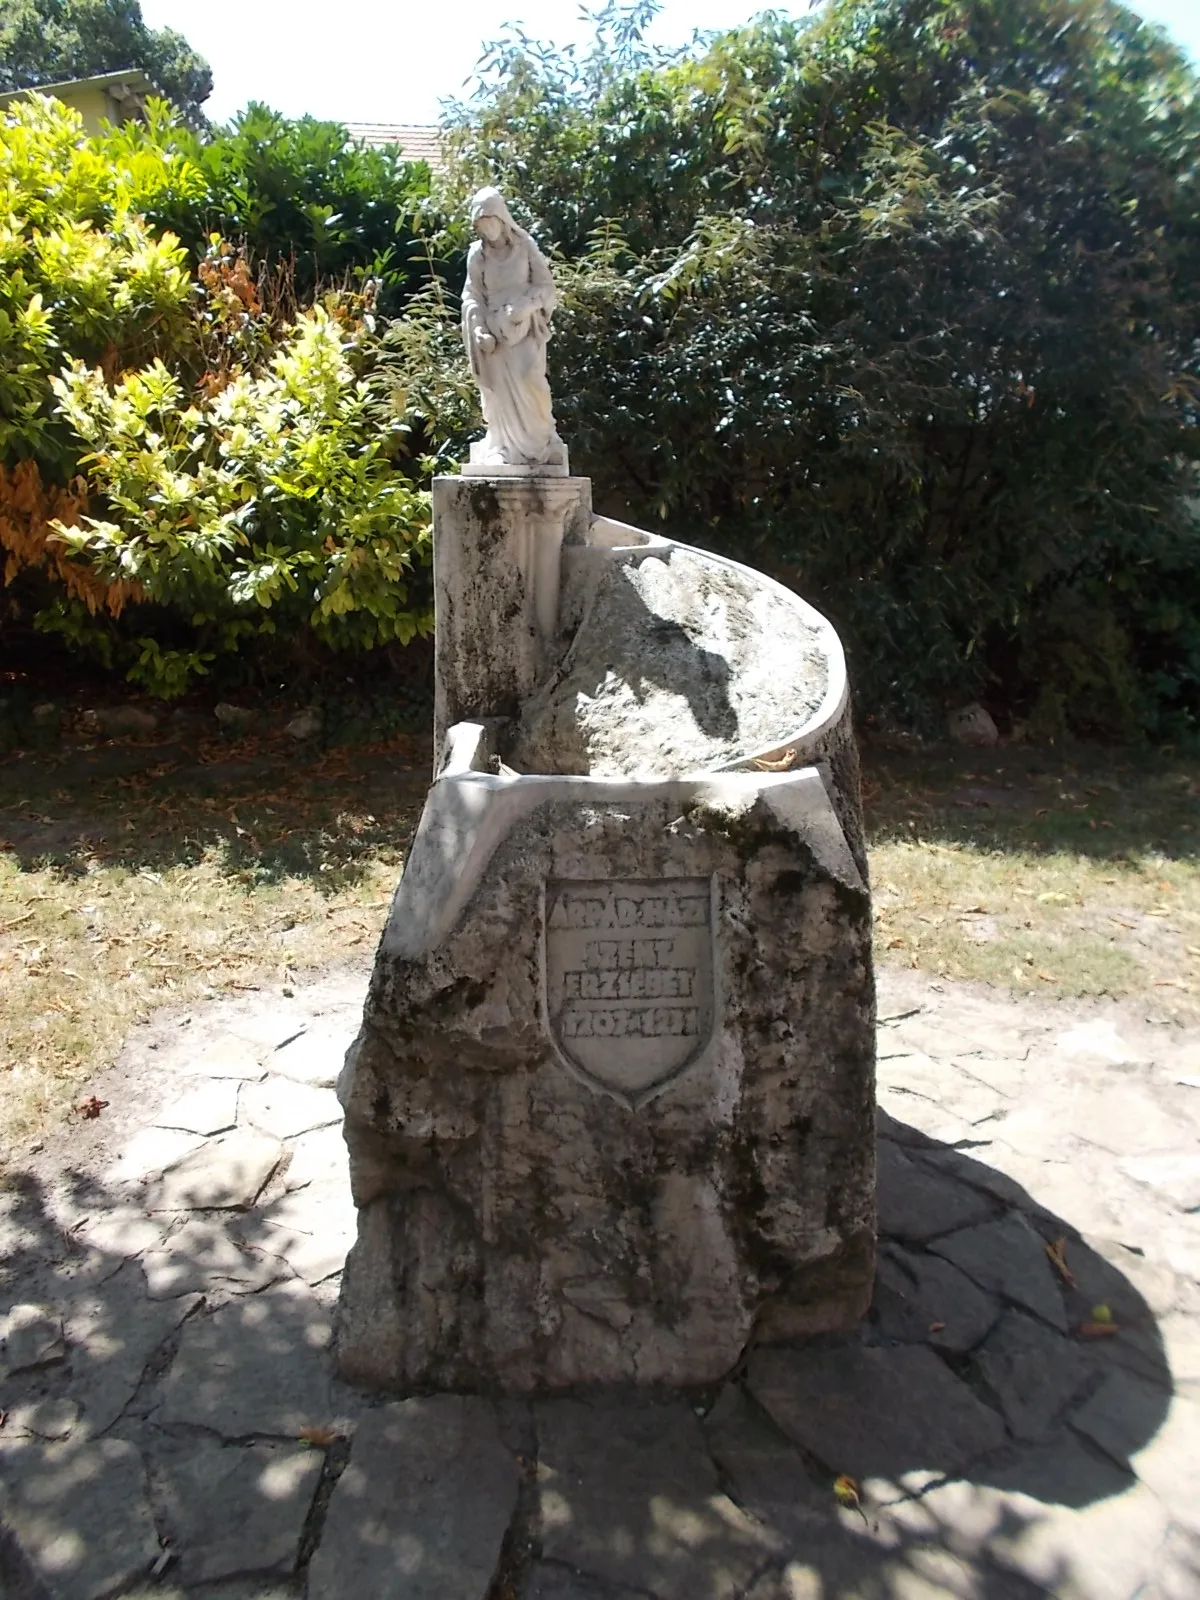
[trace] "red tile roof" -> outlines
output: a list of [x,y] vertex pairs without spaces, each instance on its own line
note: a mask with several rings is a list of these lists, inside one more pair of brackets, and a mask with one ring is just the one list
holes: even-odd
[[344,124],[353,139],[367,145],[380,147],[397,145],[405,159],[426,161],[434,169],[442,165],[442,156],[439,129],[432,125],[410,125],[379,123],[351,123]]

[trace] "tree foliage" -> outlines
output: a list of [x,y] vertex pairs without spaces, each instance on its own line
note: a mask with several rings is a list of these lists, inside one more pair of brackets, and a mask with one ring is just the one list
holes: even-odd
[[522,200],[545,245],[557,252],[564,299],[551,349],[558,408],[578,466],[594,475],[602,500],[700,541],[750,553],[826,607],[844,631],[865,706],[909,722],[939,723],[945,707],[978,696],[1047,730],[1182,733],[1200,721],[1200,529],[1185,500],[1195,480],[1200,362],[1200,103],[1196,77],[1162,33],[1105,0],[838,0],[820,17],[799,24],[772,16],[667,59],[639,48],[639,28],[653,6],[606,13],[612,47],[578,61],[514,37],[496,47],[478,94],[457,113],[458,190],[496,179]]
[[0,0],[0,90],[34,88],[47,84],[139,67],[190,123],[203,125],[202,104],[212,92],[212,76],[208,64],[172,29],[153,30],[145,24],[138,0]]

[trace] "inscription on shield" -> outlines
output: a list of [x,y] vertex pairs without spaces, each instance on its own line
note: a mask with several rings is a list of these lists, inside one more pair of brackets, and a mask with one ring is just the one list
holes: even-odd
[[543,950],[547,1031],[561,1056],[583,1080],[635,1106],[697,1059],[711,1039],[715,1011],[712,884],[705,878],[665,878],[644,880],[547,880],[544,893]]

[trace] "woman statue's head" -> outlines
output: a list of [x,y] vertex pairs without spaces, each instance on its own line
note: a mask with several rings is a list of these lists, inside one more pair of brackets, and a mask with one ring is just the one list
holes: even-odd
[[497,243],[502,239],[511,238],[515,225],[500,191],[490,186],[477,191],[470,203],[470,213],[474,231],[487,243]]

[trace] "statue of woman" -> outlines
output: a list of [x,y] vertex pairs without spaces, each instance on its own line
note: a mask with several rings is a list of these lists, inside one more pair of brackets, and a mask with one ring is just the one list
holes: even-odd
[[470,247],[462,306],[463,336],[472,370],[479,385],[487,434],[471,450],[471,465],[500,465],[528,467],[565,465],[565,450],[555,428],[546,369],[546,349],[556,295],[548,264],[531,236],[514,222],[498,189],[490,186],[477,192],[471,202],[471,218],[477,237]]

